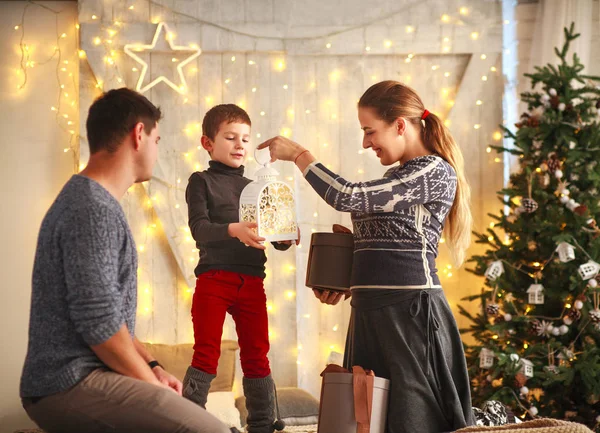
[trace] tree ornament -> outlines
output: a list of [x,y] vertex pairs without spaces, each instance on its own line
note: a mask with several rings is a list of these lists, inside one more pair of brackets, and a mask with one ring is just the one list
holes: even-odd
[[491,350],[486,348],[482,348],[479,355],[480,361],[480,368],[484,368],[486,369],[492,367],[494,363],[494,352]]
[[519,372],[515,375],[514,381],[515,385],[515,388],[523,388],[526,383],[528,378],[523,374],[524,373]]
[[510,357],[511,361],[515,362],[515,363],[519,361],[520,358],[518,354],[514,353],[510,354]]
[[524,386],[523,386],[521,387],[520,388],[520,394],[524,396],[526,396],[529,394],[529,390],[528,387]]
[[501,386],[503,382],[501,378],[500,379],[496,379],[492,381],[492,387],[497,388]]
[[528,300],[530,304],[535,304],[539,305],[544,303],[544,289],[543,285],[535,283],[537,284],[531,284],[527,291],[528,295]]
[[592,288],[596,288],[598,285],[598,280],[597,282],[596,278],[593,278],[588,281],[588,285]]
[[566,104],[561,102],[562,103],[559,103],[558,107],[557,107],[560,112],[561,110],[561,112],[565,110],[566,106]]
[[569,332],[569,328],[565,323],[558,328],[561,335],[564,335],[568,333]]
[[528,248],[530,251],[534,251],[537,247],[537,243],[535,241],[531,240],[529,241],[528,242]]
[[548,92],[550,96],[555,97],[557,96],[557,92],[556,89],[552,88],[550,88]]
[[502,261],[498,260],[491,263],[485,272],[485,277],[492,281],[496,280],[504,271],[504,267],[503,266]]
[[561,162],[558,158],[556,154],[556,153],[553,152],[548,155],[548,159],[545,162],[548,168],[548,171],[553,172],[558,171],[561,167]]
[[589,312],[589,317],[591,322],[595,324],[599,324],[600,322],[600,293],[596,291],[593,295],[593,301],[594,309],[590,311]]
[[530,378],[534,376],[534,374],[533,363],[527,359],[523,358],[522,357],[519,361],[521,367],[519,371],[519,372],[523,374],[528,378]]
[[504,320],[507,322],[512,320],[512,315],[508,313],[505,313],[504,316]]
[[560,197],[559,200],[561,203],[562,204],[566,205],[569,201],[569,197],[564,195]]
[[557,179],[561,179],[563,176],[563,172],[559,169],[554,172],[555,176]]
[[588,209],[586,205],[584,205],[576,204],[578,205],[574,207],[573,212],[580,216],[584,216],[587,213]]
[[563,321],[565,325],[571,325],[573,322],[573,320],[568,314],[563,317]]
[[600,270],[600,265],[590,259],[589,261],[581,265],[580,266],[578,271],[580,275],[583,280],[588,280],[596,276]]
[[581,311],[582,306],[583,308],[583,302],[579,301],[579,306],[580,304],[581,308],[577,308],[577,301],[576,301],[574,306],[575,308],[570,309],[567,315],[569,319],[573,322],[574,322],[580,319],[582,314]]
[[529,413],[534,417],[538,415],[538,411],[537,407],[533,406],[532,405],[529,409]]
[[538,204],[534,199],[530,198],[524,198],[521,203],[522,204],[521,206],[525,212],[530,213],[532,213],[536,211],[538,207]]
[[553,327],[551,330],[551,334],[554,336],[559,336],[560,334],[560,329],[556,327]]
[[550,184],[550,176],[546,173],[544,173],[544,174],[540,176],[540,184],[545,188],[549,186]]
[[499,313],[499,309],[500,309],[499,305],[494,303],[491,303],[486,305],[486,313],[491,316],[495,316]]
[[569,147],[571,150],[575,149],[576,145],[576,142],[572,141],[569,142]]
[[556,251],[558,254],[560,261],[564,263],[570,262],[571,260],[575,259],[575,251],[574,247],[570,244],[566,242],[562,242],[557,245]]
[[535,319],[529,323],[529,328],[531,333],[535,335],[543,335],[545,329],[540,321],[536,319]]

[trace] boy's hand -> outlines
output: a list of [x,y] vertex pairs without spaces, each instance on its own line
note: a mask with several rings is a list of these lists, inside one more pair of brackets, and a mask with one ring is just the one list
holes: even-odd
[[259,237],[256,233],[257,223],[253,222],[239,222],[229,224],[228,228],[228,232],[231,237],[237,238],[243,243],[247,246],[250,246],[259,249],[265,250],[266,247],[259,242],[264,242],[266,238]]

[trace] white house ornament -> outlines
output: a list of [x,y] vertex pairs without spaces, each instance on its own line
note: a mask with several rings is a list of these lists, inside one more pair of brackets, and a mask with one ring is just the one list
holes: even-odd
[[248,184],[241,193],[240,200],[240,221],[257,222],[257,236],[264,237],[268,242],[291,240],[296,240],[298,236],[298,227],[296,217],[296,208],[293,190],[284,182],[277,180],[278,172],[266,163],[256,174],[257,180]]
[[531,284],[527,291],[528,295],[528,302],[531,304],[538,304],[536,305],[544,304],[544,289],[543,285],[535,283],[537,284]]
[[534,372],[533,363],[525,358],[521,358],[519,361],[520,365],[520,369],[519,371],[527,377],[530,378],[534,376]]
[[571,260],[575,259],[575,251],[574,247],[570,244],[566,242],[562,242],[557,245],[556,251],[559,257],[559,260],[564,263],[570,262]]
[[596,276],[600,270],[600,265],[591,260],[581,265],[580,265],[578,270],[579,274],[583,280],[588,280]]
[[496,280],[497,278],[503,274],[504,270],[503,263],[499,260],[498,260],[491,263],[485,272],[485,277],[492,281]]
[[493,351],[486,348],[482,348],[479,355],[480,361],[480,368],[489,368],[493,366],[494,362],[494,353]]

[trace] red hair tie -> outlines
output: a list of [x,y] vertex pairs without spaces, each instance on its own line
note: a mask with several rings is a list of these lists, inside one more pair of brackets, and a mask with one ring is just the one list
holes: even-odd
[[421,117],[421,120],[425,120],[428,116],[431,113],[426,109],[425,109]]

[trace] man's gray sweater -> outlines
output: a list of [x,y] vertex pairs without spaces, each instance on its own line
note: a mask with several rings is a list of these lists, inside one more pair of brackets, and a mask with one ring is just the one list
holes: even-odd
[[105,366],[90,347],[105,342],[125,324],[133,338],[137,298],[137,255],[134,241],[123,211],[118,201],[98,183],[84,176],[74,175],[65,185],[46,215],[41,226],[34,263],[28,349],[21,379],[20,397],[39,397],[58,393],[75,385],[96,369]]

